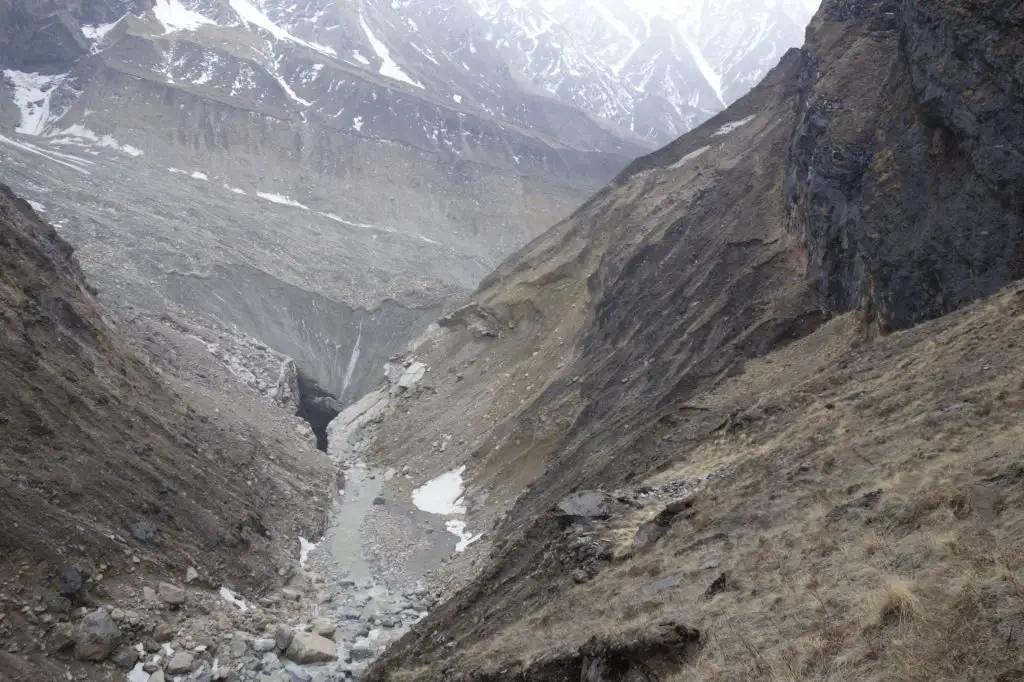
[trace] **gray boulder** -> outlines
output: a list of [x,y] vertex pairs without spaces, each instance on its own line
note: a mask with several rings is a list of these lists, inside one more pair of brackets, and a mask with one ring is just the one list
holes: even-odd
[[101,661],[107,658],[117,647],[121,643],[122,634],[117,625],[106,610],[98,609],[85,616],[79,625],[76,633],[75,650],[75,657],[82,660]]
[[274,638],[277,648],[283,651],[287,649],[291,643],[293,636],[293,631],[287,624],[278,624],[275,629],[274,634]]
[[191,653],[185,652],[177,652],[169,660],[165,669],[166,673],[171,675],[180,674],[185,674],[190,672],[194,663],[194,657]]
[[338,659],[337,649],[334,642],[314,633],[306,632],[295,633],[290,645],[287,650],[286,656],[297,664],[304,664],[333,661]]
[[184,604],[186,599],[186,594],[184,588],[165,582],[161,582],[158,586],[158,594],[161,600],[165,603],[172,606],[180,606]]

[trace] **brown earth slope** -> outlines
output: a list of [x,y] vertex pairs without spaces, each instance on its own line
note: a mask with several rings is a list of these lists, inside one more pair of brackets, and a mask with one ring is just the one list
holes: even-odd
[[[419,395],[404,401],[375,429],[377,459],[409,464],[421,478],[466,463],[471,525],[488,532],[468,554],[491,551],[473,580],[375,666],[372,679],[446,680],[895,679],[1018,679],[1024,668],[1017,628],[1022,606],[1017,420],[1024,389],[1019,372],[1020,296],[1015,290],[950,315],[1024,276],[1024,42],[1024,4],[975,1],[825,0],[802,50],[791,51],[760,87],[714,120],[635,164],[573,215],[505,263],[418,351],[433,371]],[[592,487],[619,493],[611,518],[587,524],[552,512],[568,493]]]
[[5,381],[0,396],[0,616],[0,642],[17,658],[0,651],[0,680],[17,665],[46,680],[41,643],[56,622],[16,612],[36,594],[57,595],[63,569],[77,565],[92,577],[85,603],[117,596],[108,590],[151,578],[182,577],[189,566],[196,567],[210,588],[228,582],[239,589],[265,588],[280,581],[277,569],[293,564],[298,553],[297,535],[317,536],[324,526],[331,474],[326,458],[273,424],[273,416],[257,426],[258,415],[246,423],[230,406],[211,403],[208,394],[154,368],[109,321],[91,295],[69,246],[21,200],[0,185],[0,371]]

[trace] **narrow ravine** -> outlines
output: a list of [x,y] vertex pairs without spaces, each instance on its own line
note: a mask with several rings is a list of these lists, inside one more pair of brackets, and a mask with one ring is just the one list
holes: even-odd
[[387,409],[395,391],[405,391],[424,375],[418,362],[409,377],[373,392],[343,411],[329,429],[329,455],[338,467],[338,491],[331,510],[331,522],[323,537],[306,544],[303,566],[314,582],[322,583],[331,597],[317,605],[318,629],[331,632],[339,660],[305,667],[315,680],[360,679],[372,662],[434,607],[438,597],[428,589],[426,576],[454,553],[463,551],[475,538],[465,531],[461,470],[447,472],[430,481],[414,481],[409,474],[391,469],[382,471],[373,467],[361,456],[366,444],[364,428]]

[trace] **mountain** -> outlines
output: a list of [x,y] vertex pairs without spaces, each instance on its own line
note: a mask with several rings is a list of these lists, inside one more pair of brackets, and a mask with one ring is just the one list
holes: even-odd
[[[377,384],[383,364],[430,324],[448,302],[470,290],[504,257],[565,216],[632,159],[721,109],[724,95],[710,71],[733,59],[750,80],[762,73],[746,62],[769,59],[790,37],[779,26],[780,9],[764,12],[759,44],[746,47],[750,31],[730,37],[745,43],[709,67],[696,43],[678,30],[688,21],[676,15],[653,16],[611,2],[582,14],[566,3],[506,3],[362,0],[340,4],[330,0],[95,0],[0,1],[0,148],[11,186],[37,203],[79,251],[84,267],[108,304],[191,318],[215,336],[228,330],[243,344],[252,337],[295,359],[303,375],[346,404]],[[720,32],[728,16],[704,22]],[[549,26],[536,36],[522,27]]]
[[[1024,535],[1018,417],[1024,398],[1020,343],[1024,318],[1024,86],[1020,66],[1024,5],[1001,3],[826,0],[811,23],[804,48],[791,50],[754,90],[708,122],[631,165],[569,217],[504,262],[461,307],[442,317],[405,360],[427,377],[419,390],[383,392],[364,416],[354,411],[338,417],[350,443],[378,468],[401,467],[415,482],[455,471],[463,481],[464,525],[481,536],[437,572],[448,599],[373,665],[369,680],[489,680],[1014,679],[1024,646],[1015,626],[1024,608],[1016,580],[1024,564],[1015,543]],[[403,494],[401,480],[384,494]]]
[[535,89],[523,85],[492,50],[469,51],[455,27],[476,24],[475,14],[426,2],[297,3],[206,0],[105,1],[91,2],[0,2],[0,64],[7,87],[0,88],[0,147],[9,183],[41,206],[78,249],[89,275],[110,305],[189,316],[209,327],[256,338],[296,360],[301,371],[345,402],[376,384],[382,364],[432,321],[455,293],[467,291],[503,257],[566,213],[647,146]]
[[800,43],[815,5],[796,0],[753,2],[746,0],[698,0],[661,4],[624,0],[473,0],[476,10],[490,25],[484,40],[498,48],[532,82],[581,109],[653,141],[666,142],[696,126],[747,92],[776,64],[786,50]]

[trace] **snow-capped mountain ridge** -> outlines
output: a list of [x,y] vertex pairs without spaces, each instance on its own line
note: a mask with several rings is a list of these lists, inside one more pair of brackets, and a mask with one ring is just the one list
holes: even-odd
[[775,64],[786,49],[800,43],[816,2],[809,0],[765,0],[753,3],[742,0],[692,0],[682,3],[653,3],[642,0],[472,0],[475,11],[492,26],[486,37],[532,81],[574,106],[660,143],[686,131],[741,96]]

